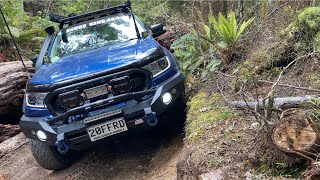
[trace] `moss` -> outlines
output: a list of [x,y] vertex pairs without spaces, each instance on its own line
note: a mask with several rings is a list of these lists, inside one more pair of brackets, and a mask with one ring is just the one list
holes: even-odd
[[320,32],[319,32],[315,35],[314,40],[315,50],[318,51],[320,51]]
[[290,40],[294,42],[294,50],[299,54],[297,55],[302,55],[309,52],[314,50],[314,47],[319,49],[320,39],[319,41],[320,35],[319,36],[320,28],[320,7],[310,7],[305,9],[301,12],[299,14],[293,23],[292,23],[284,30],[283,34],[287,34],[290,39]]
[[200,91],[189,100],[188,104],[189,110],[187,116],[187,124],[186,128],[187,136],[189,140],[194,140],[204,135],[205,131],[208,127],[213,126],[216,121],[222,121],[230,118],[235,114],[225,106],[220,104],[221,98],[219,94],[217,93],[210,95],[203,91]]
[[320,7],[309,7],[300,12],[293,22],[285,29],[280,33],[278,40],[270,44],[268,44],[256,51],[252,53],[248,60],[258,67],[257,73],[262,73],[263,71],[272,69],[274,67],[284,67],[297,57],[307,54],[316,50],[320,50]]

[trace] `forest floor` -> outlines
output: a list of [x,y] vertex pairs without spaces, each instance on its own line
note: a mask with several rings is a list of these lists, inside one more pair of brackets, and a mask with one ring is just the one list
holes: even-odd
[[21,132],[20,134],[0,144],[0,169],[0,180],[5,180],[10,179],[14,180],[23,179],[34,180],[44,179],[48,180],[53,179],[115,179],[113,180],[122,179],[152,179],[156,180],[164,179],[168,180],[172,179],[176,179],[176,165],[183,148],[183,136],[179,134],[162,135],[163,133],[159,136],[160,133],[138,134],[121,139],[117,142],[110,144],[101,144],[101,146],[83,153],[80,159],[70,167],[64,170],[58,171],[52,171],[46,170],[39,166],[34,159],[29,148],[29,142]]

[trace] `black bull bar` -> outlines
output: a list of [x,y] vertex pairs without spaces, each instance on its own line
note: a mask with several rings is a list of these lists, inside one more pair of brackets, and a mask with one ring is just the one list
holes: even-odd
[[139,102],[142,101],[142,97],[156,93],[156,89],[148,89],[150,90],[138,91],[140,92],[127,93],[105,99],[100,100],[77,107],[67,111],[52,118],[45,121],[49,124],[57,123],[56,122],[65,120],[71,116],[72,116],[85,113],[91,111],[113,105],[126,100],[130,99],[134,99]]

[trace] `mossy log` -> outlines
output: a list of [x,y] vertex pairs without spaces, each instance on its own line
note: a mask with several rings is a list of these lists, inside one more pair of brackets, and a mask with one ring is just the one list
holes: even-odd
[[[11,62],[4,62],[0,63],[0,116],[8,115],[8,113],[13,112],[14,112],[16,108],[20,108],[21,109],[23,98],[24,93],[23,90],[25,87],[27,80],[27,74],[21,62],[19,61],[13,61]],[[29,71],[33,70],[31,61],[25,61],[25,63]]]
[[307,114],[303,109],[298,111],[292,112],[285,117],[274,127],[272,135],[272,140],[275,145],[280,149],[286,152],[303,156],[309,158],[315,158],[318,154],[320,148],[319,146],[320,142],[319,133],[319,124],[314,122]]

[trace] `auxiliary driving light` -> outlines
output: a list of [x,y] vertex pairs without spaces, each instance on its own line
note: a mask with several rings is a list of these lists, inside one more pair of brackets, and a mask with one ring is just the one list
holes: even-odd
[[167,92],[166,93],[162,95],[162,99],[164,104],[168,105],[171,101],[172,100],[172,96],[171,93]]
[[47,139],[47,136],[46,135],[43,131],[39,130],[38,130],[36,134],[39,140],[44,141],[48,140]]

